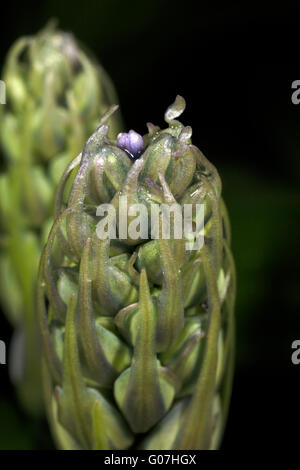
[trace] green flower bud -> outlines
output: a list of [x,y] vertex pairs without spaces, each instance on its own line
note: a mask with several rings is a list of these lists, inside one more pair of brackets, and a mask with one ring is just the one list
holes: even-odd
[[[36,309],[35,300],[37,269],[36,259],[40,256],[45,237],[53,212],[55,190],[65,168],[74,156],[80,153],[85,142],[116,98],[113,86],[105,72],[77,42],[73,35],[56,29],[54,24],[49,24],[46,28],[34,36],[19,39],[8,52],[3,71],[3,79],[6,85],[7,103],[1,107],[0,124],[0,143],[6,159],[4,163],[4,174],[0,175],[0,218],[4,241],[0,254],[0,274],[9,288],[1,288],[0,299],[7,316],[22,333],[25,360],[23,374],[19,374],[18,383],[28,411],[38,414],[43,408],[41,387],[31,378],[40,376],[40,346],[36,339]],[[55,301],[61,316],[67,312],[62,297],[66,298],[65,286],[60,285],[59,294],[54,287],[58,277],[49,271],[48,278],[52,280],[49,293]],[[109,120],[111,136],[116,136],[119,131],[120,118],[116,112]],[[27,248],[27,235],[35,239],[37,255],[30,258]],[[118,176],[110,185],[116,184],[116,190],[120,189],[123,179]],[[112,166],[109,158],[108,167],[103,175],[104,179],[111,175]],[[102,190],[98,186],[91,191],[91,199]],[[57,254],[55,261],[59,261],[61,255]],[[31,285],[26,286],[30,279]]]
[[116,147],[104,145],[101,149],[98,155],[95,156],[94,163],[89,172],[89,182],[88,187],[90,192],[90,196],[94,203],[99,203],[110,202],[117,191],[121,189],[130,167],[132,166],[129,158],[124,151]]
[[[224,430],[232,380],[235,280],[234,266],[229,246],[230,230],[226,209],[221,197],[220,179],[215,169],[191,142],[192,130],[176,120],[186,106],[183,98],[178,97],[165,114],[166,130],[148,124],[148,135],[143,137],[132,130],[118,135],[117,142],[109,138],[107,121],[114,109],[109,110],[94,133],[87,141],[80,157],[76,157],[65,171],[58,188],[56,200],[56,217],[41,257],[38,287],[39,325],[43,345],[45,390],[49,422],[59,449],[209,449],[218,447]],[[198,220],[198,205],[204,205],[203,220]],[[204,244],[196,244],[201,233]]]

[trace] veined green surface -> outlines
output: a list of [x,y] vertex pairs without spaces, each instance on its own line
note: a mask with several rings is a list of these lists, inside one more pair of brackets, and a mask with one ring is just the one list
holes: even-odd
[[[226,209],[221,197],[221,181],[215,168],[191,142],[192,128],[185,127],[176,119],[184,111],[184,99],[179,96],[165,113],[166,129],[162,130],[150,124],[144,138],[145,150],[136,157],[121,149],[107,136],[108,128],[103,118],[102,124],[87,142],[80,157],[76,157],[65,171],[58,188],[56,200],[56,218],[41,257],[38,289],[39,319],[44,358],[44,385],[49,421],[58,447],[66,449],[203,449],[218,448],[226,421],[233,372],[235,273],[230,247],[230,229]],[[183,204],[203,204],[205,208],[204,245],[201,249],[193,251],[186,250],[185,239],[164,239],[160,228],[157,240],[127,238],[123,240],[101,240],[96,235],[96,210],[100,203],[111,203],[119,209],[119,196],[126,196],[129,207],[138,202],[145,204],[149,212],[152,203],[179,204],[182,211]],[[68,182],[70,175],[73,182],[71,188]]]

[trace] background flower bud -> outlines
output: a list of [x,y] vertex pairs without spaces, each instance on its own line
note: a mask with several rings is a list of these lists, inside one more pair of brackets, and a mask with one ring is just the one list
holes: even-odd
[[[7,104],[0,109],[0,141],[4,156],[3,173],[0,177],[0,194],[1,236],[5,241],[1,246],[0,274],[6,283],[1,290],[0,297],[5,312],[12,323],[17,326],[23,341],[24,356],[23,375],[18,374],[18,380],[14,380],[19,389],[21,398],[27,410],[36,415],[43,411],[43,403],[39,368],[40,347],[37,337],[37,328],[35,294],[36,289],[37,263],[53,211],[56,186],[65,168],[74,157],[80,153],[84,144],[112,103],[117,101],[113,85],[103,69],[96,63],[71,34],[56,29],[55,24],[51,22],[47,27],[34,36],[19,39],[11,48],[4,63],[3,76],[7,92]],[[111,126],[111,137],[119,132],[120,117],[117,111],[109,121]],[[28,249],[28,239],[34,240],[36,253]],[[63,302],[58,294],[52,290],[53,297],[61,307]],[[87,216],[83,224],[87,233],[90,220]],[[20,341],[15,341],[12,347],[19,347]],[[12,354],[14,361],[18,354]]]

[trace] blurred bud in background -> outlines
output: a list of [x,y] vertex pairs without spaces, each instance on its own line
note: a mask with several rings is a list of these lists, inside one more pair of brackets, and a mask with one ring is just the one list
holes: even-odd
[[[3,165],[4,171],[0,176],[0,215],[1,227],[0,250],[0,274],[1,278],[0,297],[3,309],[15,329],[10,352],[11,357],[9,362],[11,378],[17,387],[21,401],[28,412],[38,416],[42,409],[42,400],[39,367],[40,357],[36,331],[36,311],[34,299],[38,262],[42,245],[47,235],[52,216],[56,185],[67,163],[80,152],[87,137],[92,133],[108,106],[118,101],[113,86],[103,67],[97,64],[71,34],[57,30],[52,21],[47,27],[35,36],[23,37],[15,42],[8,53],[3,71],[3,81],[6,86],[6,104],[0,108],[0,131],[1,145],[5,159]],[[120,116],[118,111],[110,121],[110,137],[116,136],[120,126]]]

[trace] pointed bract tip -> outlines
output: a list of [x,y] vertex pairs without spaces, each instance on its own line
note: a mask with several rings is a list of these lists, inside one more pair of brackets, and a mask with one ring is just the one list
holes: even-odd
[[110,117],[118,110],[119,106],[120,105],[115,104],[113,105],[111,105],[106,111],[101,118],[99,123],[97,127],[97,129],[101,127],[102,125],[106,124]]
[[177,94],[175,101],[166,110],[164,118],[167,123],[171,122],[182,114],[185,109],[186,105],[185,99],[181,96]]

